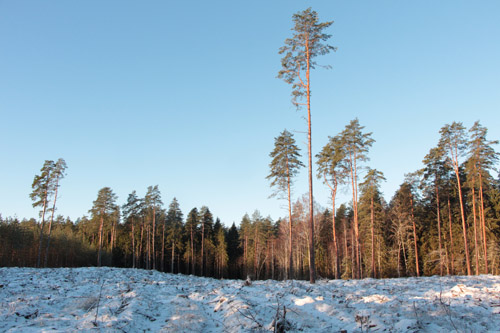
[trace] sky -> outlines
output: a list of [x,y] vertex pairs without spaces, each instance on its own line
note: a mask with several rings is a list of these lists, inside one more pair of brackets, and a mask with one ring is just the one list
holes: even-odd
[[[367,166],[382,171],[387,179],[381,188],[386,199],[390,199],[404,179],[404,174],[422,168],[422,158],[437,144],[441,127],[456,120],[470,128],[477,119],[487,128],[490,141],[500,139],[500,1],[296,1],[290,0],[256,1],[130,1],[0,0],[0,207],[1,216],[38,217],[29,197],[32,181],[46,160],[66,159],[68,175],[62,180],[57,205],[57,213],[75,219],[87,215],[100,188],[109,187],[118,195],[118,204],[122,205],[133,190],[143,197],[148,186],[158,185],[166,208],[175,196],[185,216],[194,207],[206,206],[227,225],[240,222],[243,215],[257,210],[275,220],[286,215],[286,203],[273,197],[267,178],[274,139],[286,128],[294,134],[306,164],[306,115],[291,104],[291,87],[276,77],[281,65],[279,49],[292,34],[292,15],[309,7],[318,12],[320,21],[335,21],[328,30],[331,35],[330,44],[339,48],[336,52],[317,58],[319,64],[333,66],[330,70],[318,66],[311,75],[312,144],[314,155],[355,117],[375,139]],[[323,207],[330,207],[328,188],[320,180],[314,179],[314,199]],[[295,180],[293,200],[308,192],[307,172],[304,168]],[[349,202],[350,192],[344,188],[336,202]]]

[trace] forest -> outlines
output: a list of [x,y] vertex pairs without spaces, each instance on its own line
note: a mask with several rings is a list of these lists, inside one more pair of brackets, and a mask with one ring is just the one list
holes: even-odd
[[[39,219],[23,219],[0,216],[0,266],[61,267],[101,266],[128,267],[219,278],[286,279],[309,279],[313,284],[316,278],[350,279],[403,277],[410,276],[500,274],[500,178],[496,175],[499,155],[494,148],[498,141],[487,138],[487,128],[478,122],[468,129],[460,122],[447,123],[441,128],[439,142],[422,158],[423,168],[407,173],[404,181],[387,203],[379,186],[386,179],[382,171],[370,167],[370,149],[375,141],[356,117],[339,133],[330,137],[318,154],[312,156],[310,71],[318,66],[314,59],[337,49],[325,43],[331,36],[324,31],[334,22],[319,23],[317,13],[309,9],[293,15],[294,33],[279,51],[283,56],[278,77],[292,87],[292,104],[307,114],[307,154],[305,163],[292,133],[286,129],[276,137],[270,156],[268,180],[275,196],[287,202],[288,216],[276,220],[261,215],[258,210],[242,217],[240,223],[227,226],[206,206],[193,208],[188,212],[182,212],[176,197],[165,203],[158,185],[148,186],[145,197],[139,197],[135,191],[129,194],[125,202],[118,203],[116,194],[107,186],[99,190],[88,214],[75,220],[56,215],[58,195],[68,168],[64,159],[45,161],[39,174],[35,175],[30,196],[40,213]],[[321,207],[313,198],[313,177],[330,190],[331,207]],[[294,179],[306,165],[310,191],[302,196],[292,193]],[[350,202],[338,204],[336,197],[341,189],[353,195]]]
[[[316,157],[317,178],[332,190],[332,207],[314,206],[314,246],[317,275],[322,278],[379,278],[430,275],[445,275],[500,274],[500,180],[491,175],[499,158],[492,146],[499,142],[487,140],[487,129],[477,122],[467,131],[460,122],[442,126],[440,142],[423,157],[423,168],[410,173],[388,203],[378,189],[385,176],[379,171],[369,168],[369,148],[373,143],[370,133],[363,133],[363,128],[355,118],[341,133],[331,138]],[[34,177],[32,194],[33,205],[40,208],[40,220],[0,217],[0,266],[64,267],[101,266],[129,267],[220,278],[285,279],[307,279],[309,270],[309,198],[307,194],[290,201],[291,216],[274,221],[256,211],[243,216],[239,225],[225,226],[206,206],[192,209],[186,214],[181,211],[175,197],[165,206],[158,186],[149,186],[145,197],[139,198],[134,190],[120,206],[112,189],[106,186],[99,191],[88,215],[74,221],[55,214],[58,192],[67,170],[65,160],[45,161],[38,175]],[[286,187],[301,166],[300,153],[290,132],[285,130],[275,141],[275,150],[271,153],[270,178],[279,195],[286,199]],[[348,187],[353,194],[353,201],[335,206],[336,190]],[[289,162],[291,172],[287,173],[283,161]],[[356,175],[365,175],[359,180]]]

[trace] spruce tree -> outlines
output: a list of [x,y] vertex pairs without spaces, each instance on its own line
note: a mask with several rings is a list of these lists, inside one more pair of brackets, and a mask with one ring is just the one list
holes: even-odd
[[[313,198],[312,155],[311,109],[311,83],[310,72],[317,64],[314,59],[318,56],[327,54],[331,51],[335,51],[335,48],[325,43],[331,36],[323,31],[332,25],[333,21],[321,23],[319,22],[317,13],[310,8],[293,15],[294,26],[292,29],[293,33],[293,37],[285,40],[285,45],[281,47],[279,53],[284,55],[281,61],[282,67],[278,74],[279,78],[292,85],[292,103],[298,108],[305,105],[307,109],[308,133],[308,149],[309,209],[310,213],[309,228],[310,235],[309,248],[310,258],[309,256],[310,282],[315,283],[316,276],[314,257],[314,221]],[[305,103],[301,102],[305,98]]]
[[289,224],[288,261],[288,271],[287,278],[293,278],[292,250],[293,244],[292,216],[291,201],[291,186],[293,182],[293,179],[304,165],[300,160],[300,150],[297,146],[292,134],[285,129],[279,136],[275,138],[275,149],[268,155],[273,159],[269,165],[270,169],[270,173],[266,178],[271,180],[271,187],[277,188],[273,195],[280,195],[286,193],[287,195],[288,206]]

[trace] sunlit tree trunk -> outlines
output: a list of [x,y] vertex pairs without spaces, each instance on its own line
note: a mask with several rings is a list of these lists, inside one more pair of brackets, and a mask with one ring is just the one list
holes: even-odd
[[370,204],[371,213],[370,215],[371,221],[371,262],[372,278],[376,278],[375,256],[375,249],[374,220],[374,200],[372,196]]
[[417,241],[416,227],[414,213],[412,194],[410,192],[410,195],[411,215],[413,230],[414,246],[415,256],[415,261],[417,277],[420,276],[419,263],[419,259]]
[[472,178],[472,184],[471,188],[472,192],[471,195],[472,195],[473,217],[474,244],[475,262],[475,274],[479,276],[479,250],[477,232],[477,228],[476,209],[476,205],[475,184],[475,176],[473,173]]
[[489,270],[488,269],[488,265],[487,244],[486,231],[485,218],[484,207],[483,192],[482,179],[482,175],[480,171],[479,174],[479,183],[480,189],[479,193],[480,199],[481,223],[482,227],[482,234],[483,242],[484,256],[485,274],[488,274]]
[[444,275],[443,274],[443,270],[442,251],[441,230],[440,206],[439,195],[439,190],[437,185],[437,183],[435,187],[436,197],[436,206],[437,216],[438,236],[439,252],[440,272],[440,276]]
[[453,245],[453,240],[452,223],[452,219],[451,210],[450,199],[448,195],[448,206],[449,226],[450,244],[450,248],[451,268],[451,273],[453,276],[454,272],[454,264]]

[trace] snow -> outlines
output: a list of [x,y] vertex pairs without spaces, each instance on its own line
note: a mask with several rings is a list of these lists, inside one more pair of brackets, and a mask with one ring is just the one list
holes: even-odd
[[0,268],[0,332],[22,332],[92,330],[134,332],[139,331],[190,332],[231,332],[274,331],[276,326],[292,332],[338,332],[342,330],[349,332],[382,331],[397,332],[500,331],[500,277],[488,275],[469,277],[424,277],[420,278],[345,280],[321,280],[312,285],[305,281],[254,281],[248,286],[241,280],[221,280],[132,269],[104,268],[62,268],[56,269]]

